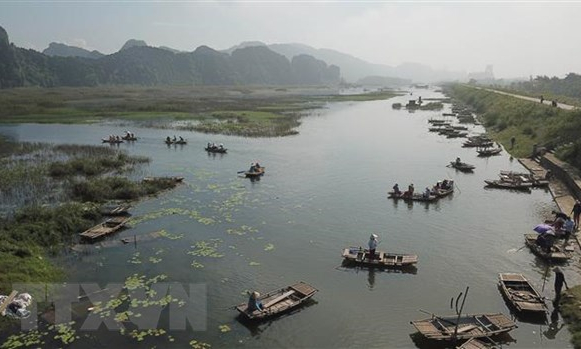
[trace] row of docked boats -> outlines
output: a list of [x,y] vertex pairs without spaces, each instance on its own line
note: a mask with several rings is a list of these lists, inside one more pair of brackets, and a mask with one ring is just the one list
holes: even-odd
[[[441,316],[434,314],[427,318],[410,322],[422,336],[428,339],[436,341],[467,341],[457,348],[469,349],[480,348],[488,348],[485,344],[477,339],[486,339],[509,332],[517,327],[516,323],[509,317],[501,313],[490,313],[466,314],[456,313],[458,314]],[[511,311],[518,317],[544,321],[548,312],[544,297],[540,294],[524,275],[517,273],[499,273],[498,278],[498,287],[501,294]]]
[[534,187],[547,187],[549,184],[549,180],[546,178],[541,178],[530,173],[517,172],[513,171],[500,171],[499,179],[493,180],[485,180],[487,187],[494,188],[528,191]]

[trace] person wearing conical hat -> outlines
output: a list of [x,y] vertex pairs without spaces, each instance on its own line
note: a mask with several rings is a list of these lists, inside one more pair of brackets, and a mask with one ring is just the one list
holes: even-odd
[[379,242],[378,241],[378,235],[374,234],[371,234],[368,244],[369,250],[369,258],[370,260],[375,259],[375,254],[376,248]]

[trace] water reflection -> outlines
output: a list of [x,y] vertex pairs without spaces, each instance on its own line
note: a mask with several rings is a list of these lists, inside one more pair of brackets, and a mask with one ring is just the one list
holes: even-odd
[[565,326],[565,325],[564,321],[559,324],[559,313],[557,308],[552,312],[550,317],[551,321],[547,329],[541,333],[545,336],[544,337],[548,339],[553,340],[555,339],[558,332]]
[[398,268],[391,267],[387,266],[373,266],[355,265],[346,260],[343,260],[340,268],[335,268],[338,270],[359,272],[361,270],[369,270],[368,279],[370,288],[373,288],[375,281],[375,272],[377,271],[387,273],[414,274],[417,274],[417,266],[409,266]]

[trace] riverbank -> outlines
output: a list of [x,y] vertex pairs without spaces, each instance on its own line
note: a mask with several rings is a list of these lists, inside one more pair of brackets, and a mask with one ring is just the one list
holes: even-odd
[[341,101],[365,101],[386,99],[399,95],[391,90],[369,91],[343,94],[338,88],[322,87],[288,87],[284,88],[248,87],[176,87],[172,86],[160,87],[108,86],[107,87],[61,88],[20,88],[0,91],[0,123],[97,123],[107,121],[130,123],[146,127],[196,131],[205,133],[246,136],[251,137],[275,137],[297,134],[296,130],[304,113],[310,110],[324,107],[325,103]]

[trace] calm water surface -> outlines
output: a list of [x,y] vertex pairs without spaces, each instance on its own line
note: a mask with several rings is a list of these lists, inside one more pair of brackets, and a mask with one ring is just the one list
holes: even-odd
[[[449,301],[470,286],[464,312],[509,312],[496,286],[498,272],[523,272],[540,290],[545,266],[526,249],[514,252],[523,245],[523,234],[548,216],[555,207],[548,192],[536,189],[529,194],[483,189],[483,179],[496,178],[499,170],[524,170],[517,161],[505,155],[479,159],[474,149],[461,148],[462,139],[447,139],[427,131],[429,117],[439,116],[440,112],[392,110],[391,103],[406,103],[410,95],[383,101],[332,104],[304,119],[297,137],[254,139],[180,132],[189,142],[186,146],[168,147],[161,141],[173,131],[132,128],[140,138],[136,143],[119,145],[132,154],[149,156],[153,161],[143,174],[185,176],[185,184],[156,198],[144,200],[131,209],[134,217],[142,220],[100,248],[90,247],[82,254],[65,259],[73,282],[122,282],[128,275],[168,275],[167,281],[207,284],[208,314],[206,331],[173,331],[174,343],[159,339],[139,343],[103,332],[89,339],[84,337],[71,347],[186,347],[193,338],[221,347],[272,348],[279,347],[337,348],[356,347],[407,348],[431,346],[411,340],[414,329],[408,321],[427,317],[419,309],[439,314],[450,314]],[[313,304],[298,312],[251,328],[236,321],[236,312],[228,308],[245,300],[244,290],[271,290],[301,280],[318,287]],[[378,233],[383,250],[420,255],[416,274],[341,268],[340,251],[346,246],[365,246],[370,233]],[[114,125],[21,125],[0,127],[0,132],[23,141],[88,144],[100,144],[100,138],[112,133],[121,134],[124,128]],[[569,348],[569,334],[564,327],[553,336],[546,325],[518,322],[518,329],[512,331],[511,348]],[[402,189],[412,182],[418,191],[444,178],[453,178],[458,188],[452,196],[431,204],[395,202],[386,198],[386,192],[397,182]],[[150,239],[135,246],[118,244],[120,238],[144,237],[160,229],[183,238],[173,240],[165,238]],[[268,168],[265,176],[255,183],[237,176],[237,171],[245,170],[255,160]],[[220,258],[191,256],[188,252],[201,240],[215,245]],[[462,174],[444,166],[458,156],[477,167],[474,174]],[[223,142],[229,150],[225,155],[208,155],[203,149],[207,141]],[[412,97],[439,97],[439,93],[419,89]],[[544,295],[552,299],[552,276],[544,287]],[[565,273],[574,285],[577,271],[569,269]],[[219,325],[228,325],[232,331],[220,333]],[[483,132],[478,126],[472,126],[471,132]],[[204,268],[191,267],[194,260]]]

